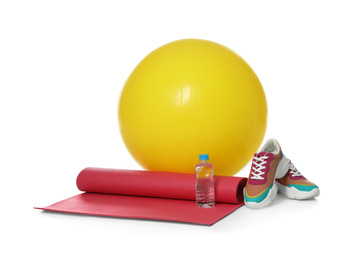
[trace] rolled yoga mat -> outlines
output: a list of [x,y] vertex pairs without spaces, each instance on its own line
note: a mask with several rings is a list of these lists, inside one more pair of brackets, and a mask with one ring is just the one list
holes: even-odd
[[196,196],[195,191],[196,175],[192,174],[146,171],[94,168],[86,168],[79,173],[77,180],[77,188],[85,193],[83,193],[56,203],[46,207],[36,207],[36,209],[70,213],[116,217],[161,220],[194,223],[199,224],[212,225],[244,204],[243,195],[243,189],[246,184],[247,178],[223,176],[214,176],[215,195],[216,207],[205,209],[196,207]]

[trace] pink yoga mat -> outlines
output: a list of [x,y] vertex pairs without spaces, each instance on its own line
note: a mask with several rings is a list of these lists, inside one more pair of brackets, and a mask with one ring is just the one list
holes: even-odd
[[215,194],[216,203],[214,208],[204,209],[196,207],[195,196],[195,186],[196,178],[194,174],[128,170],[109,169],[97,168],[86,168],[80,172],[77,178],[77,188],[85,193],[83,193],[56,203],[46,207],[37,207],[36,209],[61,212],[93,215],[117,217],[161,220],[194,223],[199,224],[212,225],[244,204],[243,197],[243,188],[245,187],[247,179],[239,177],[218,176],[214,176]]

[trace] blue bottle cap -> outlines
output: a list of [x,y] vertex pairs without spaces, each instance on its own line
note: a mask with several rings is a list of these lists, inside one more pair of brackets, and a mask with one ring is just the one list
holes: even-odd
[[208,161],[209,159],[209,155],[207,154],[200,154],[199,156],[199,160],[202,161]]

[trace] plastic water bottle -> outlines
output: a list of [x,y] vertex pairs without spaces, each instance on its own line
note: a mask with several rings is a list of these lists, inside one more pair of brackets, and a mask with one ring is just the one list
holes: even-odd
[[196,184],[196,205],[201,208],[209,208],[214,207],[215,203],[214,187],[213,178],[214,172],[214,168],[212,164],[208,162],[209,158],[208,154],[201,154],[199,157],[200,162],[196,165],[195,170],[197,179]]

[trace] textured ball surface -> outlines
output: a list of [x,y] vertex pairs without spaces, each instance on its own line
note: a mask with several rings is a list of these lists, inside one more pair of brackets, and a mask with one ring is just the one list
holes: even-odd
[[267,104],[265,94],[260,82],[253,70],[241,57],[227,47],[210,41],[194,39],[186,39],[169,43],[155,50],[143,59],[132,72],[126,82],[121,93],[118,108],[119,127],[124,143],[132,156],[145,170],[193,173],[200,154],[209,154],[211,162],[214,166],[214,174],[232,176],[241,170],[250,160],[261,144],[266,130],[267,120]]

